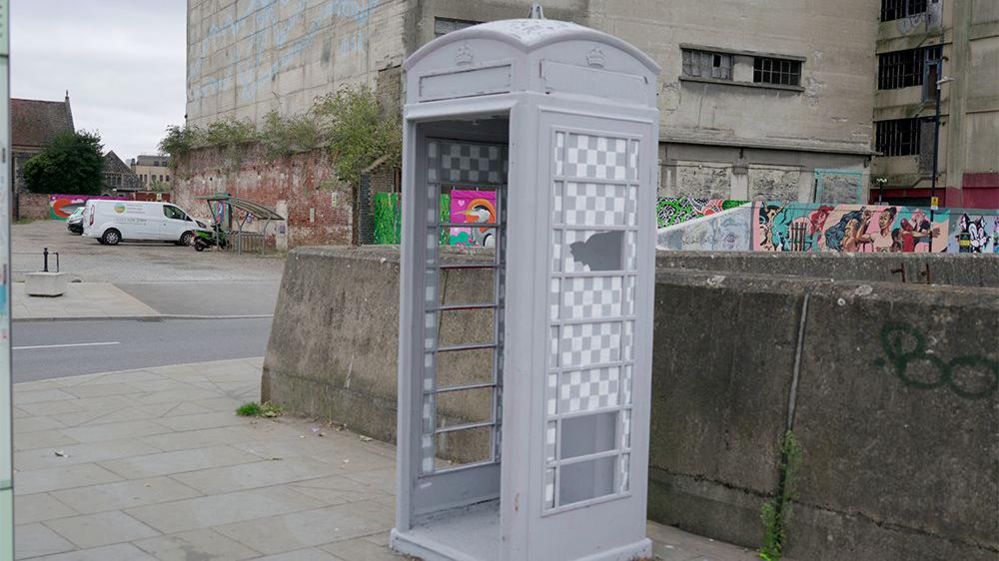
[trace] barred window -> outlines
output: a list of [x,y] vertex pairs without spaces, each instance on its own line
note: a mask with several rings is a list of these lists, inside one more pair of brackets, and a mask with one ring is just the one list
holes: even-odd
[[796,86],[800,86],[802,61],[764,57],[756,57],[754,60],[754,83],[760,83]]
[[921,120],[917,118],[911,118],[876,122],[876,150],[885,156],[908,156],[920,154]]
[[925,13],[927,10],[927,0],[882,0],[881,17],[882,22],[890,21]]
[[940,60],[941,56],[941,46],[936,46],[886,53],[879,55],[878,79],[878,89],[882,90],[904,88],[922,85],[927,78],[926,68]]
[[707,51],[684,49],[682,53],[683,69],[683,75],[689,77],[698,77],[725,80],[732,80],[732,55]]

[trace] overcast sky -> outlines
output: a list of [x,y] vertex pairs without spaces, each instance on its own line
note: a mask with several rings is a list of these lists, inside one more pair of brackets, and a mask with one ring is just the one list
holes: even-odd
[[99,131],[106,150],[112,149],[125,161],[141,153],[154,153],[167,124],[182,124],[185,112],[186,48],[186,0],[11,0],[11,97],[61,101],[68,89],[76,128]]

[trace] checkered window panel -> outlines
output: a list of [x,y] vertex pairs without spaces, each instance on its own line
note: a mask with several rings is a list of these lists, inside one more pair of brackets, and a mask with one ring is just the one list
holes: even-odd
[[623,181],[629,179],[628,152],[627,141],[624,139],[584,134],[569,133],[562,139],[564,156],[560,161],[560,175],[570,178],[597,179]]
[[[611,495],[628,493],[629,488],[633,342],[637,260],[639,145],[637,140],[557,130],[554,140],[554,175],[552,183],[552,254],[549,304],[550,334],[550,368],[545,385],[545,510],[565,508],[559,489],[594,488],[594,481],[563,480],[561,446],[563,418],[615,413],[617,431],[614,479]],[[572,462],[602,462],[595,447],[593,459],[575,456]],[[577,475],[604,471],[584,469],[570,471]]]
[[623,185],[573,182],[557,182],[554,202],[554,223],[570,226],[635,226],[637,200],[632,191],[636,188]]
[[502,185],[507,182],[506,173],[507,168],[505,150],[499,146],[447,141],[440,140],[428,142],[428,157],[431,163],[428,167],[428,181],[432,183],[464,183]]
[[557,411],[561,413],[572,413],[610,407],[618,405],[620,377],[620,367],[608,367],[591,370],[569,372],[561,374],[562,381],[558,389],[558,396]]

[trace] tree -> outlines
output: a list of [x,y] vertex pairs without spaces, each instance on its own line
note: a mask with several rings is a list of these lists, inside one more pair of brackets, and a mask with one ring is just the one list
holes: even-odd
[[55,136],[40,153],[25,162],[23,173],[28,190],[38,193],[84,194],[95,195],[100,193],[103,175],[103,148],[99,134],[85,131],[77,132],[66,131]]
[[374,92],[368,86],[342,87],[335,95],[330,94],[318,100],[313,110],[322,124],[334,162],[334,170],[338,178],[354,184],[359,178],[362,171],[380,160],[387,165],[398,167],[401,161],[401,121],[397,113],[382,106]]

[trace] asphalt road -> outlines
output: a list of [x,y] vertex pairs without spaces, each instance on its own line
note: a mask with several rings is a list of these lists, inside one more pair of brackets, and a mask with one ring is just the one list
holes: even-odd
[[176,364],[264,356],[272,322],[271,318],[250,318],[246,319],[175,320],[142,321],[138,320],[50,321],[18,321],[12,325],[13,367],[13,382],[21,382],[84,374]]

